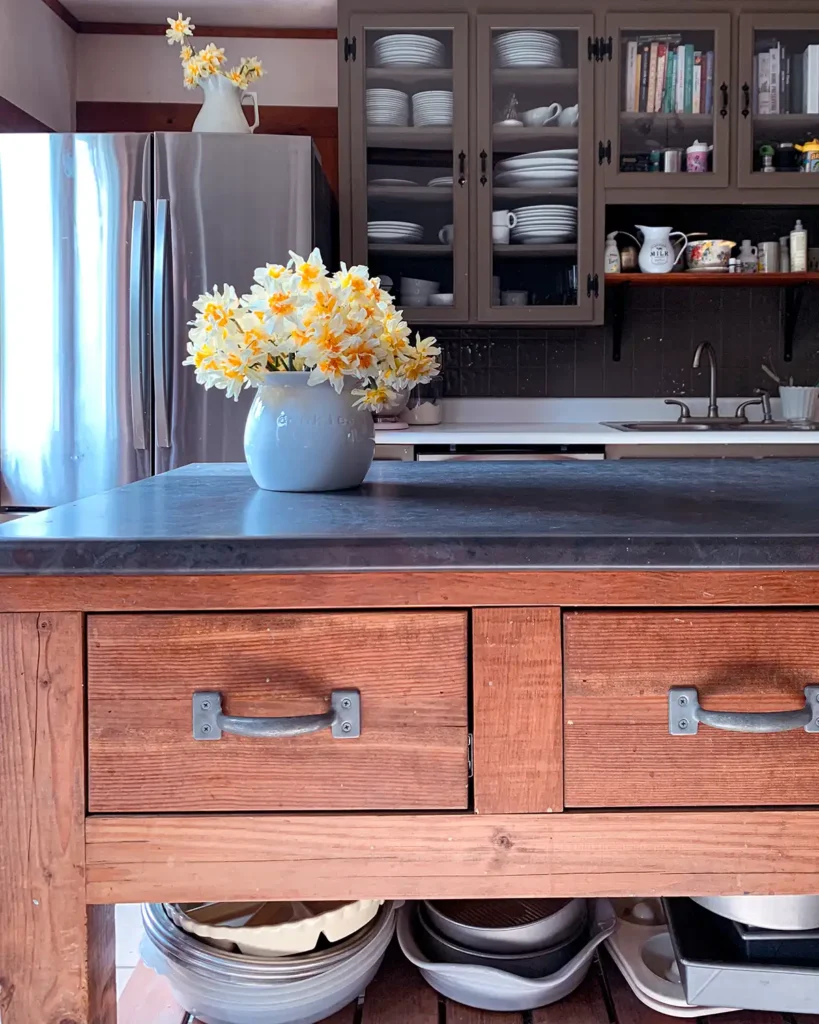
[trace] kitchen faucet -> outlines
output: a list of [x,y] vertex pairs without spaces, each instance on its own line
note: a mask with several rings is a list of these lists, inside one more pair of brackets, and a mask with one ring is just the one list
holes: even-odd
[[700,369],[703,353],[708,357],[710,368],[709,402],[707,416],[703,417],[692,416],[687,404],[677,399],[666,399],[665,404],[679,406],[681,411],[677,422],[687,424],[738,426],[748,422],[745,410],[749,405],[761,405],[763,412],[763,422],[767,424],[773,422],[770,403],[770,397],[764,389],[755,389],[754,393],[758,397],[741,403],[733,416],[720,416],[718,406],[718,373],[716,352],[710,341],[704,341],[698,345],[694,355],[692,368]]
[[710,364],[710,387],[709,394],[708,419],[719,419],[717,381],[717,359],[715,349],[709,341],[704,341],[698,345],[694,355],[692,367],[698,370],[703,352],[707,353]]

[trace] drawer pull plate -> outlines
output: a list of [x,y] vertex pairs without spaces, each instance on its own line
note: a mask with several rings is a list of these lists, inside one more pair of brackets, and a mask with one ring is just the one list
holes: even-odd
[[781,732],[803,729],[808,733],[819,733],[819,686],[804,687],[805,703],[802,709],[777,712],[708,711],[700,706],[697,688],[674,687],[669,690],[669,734],[677,736],[696,735],[700,724],[727,731],[758,734]]
[[276,738],[297,736],[316,732],[329,728],[336,739],[353,739],[361,736],[360,693],[356,690],[336,690],[330,694],[330,710],[322,714],[292,717],[239,717],[224,715],[222,709],[222,696],[220,692],[202,691],[193,694],[193,736],[195,740],[220,740],[224,732],[251,738]]

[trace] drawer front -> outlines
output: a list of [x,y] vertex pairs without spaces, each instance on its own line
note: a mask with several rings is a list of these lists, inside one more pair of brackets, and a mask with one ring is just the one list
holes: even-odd
[[[700,723],[694,735],[689,715],[683,736],[669,734],[669,688],[696,688],[699,704],[708,711],[758,712],[805,711],[805,687],[819,684],[819,612],[739,611],[684,611],[582,612],[564,615],[564,701],[565,799],[566,807],[730,806],[819,804],[819,735],[808,733],[797,720],[795,731],[757,733],[725,731]],[[758,718],[740,723],[732,717],[728,724],[763,725]]]
[[[463,612],[356,613],[352,614],[303,614],[95,615],[88,618],[89,809],[92,813],[390,809],[464,809],[468,802],[467,753],[467,617]],[[330,691],[360,691],[361,735],[334,737],[330,729],[297,736],[258,738],[224,732],[219,740],[196,740],[193,734],[193,694],[204,691],[220,692],[224,715],[251,718],[317,715],[330,711]]]

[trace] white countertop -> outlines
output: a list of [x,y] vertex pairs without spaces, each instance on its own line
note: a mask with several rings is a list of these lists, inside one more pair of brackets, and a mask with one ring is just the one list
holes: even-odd
[[[662,445],[732,446],[741,445],[819,445],[819,431],[674,431],[634,432],[603,426],[601,421],[664,420],[672,422],[679,411],[656,399],[455,399],[444,401],[444,422],[435,426],[411,426],[403,430],[376,430],[376,440],[378,444],[421,445],[461,444],[486,445],[600,445],[611,446]],[[742,398],[720,399],[720,414],[731,415]],[[703,399],[687,399],[693,415],[706,415],[707,401]],[[748,409],[750,419],[760,419],[760,407]],[[778,399],[773,401],[774,417],[779,418]]]

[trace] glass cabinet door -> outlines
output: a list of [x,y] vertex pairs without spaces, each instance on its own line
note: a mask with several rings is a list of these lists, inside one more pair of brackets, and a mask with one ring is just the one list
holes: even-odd
[[468,278],[468,22],[466,14],[391,15],[358,15],[351,22],[356,57],[351,68],[351,170],[353,258],[368,265],[372,274],[380,276],[410,323],[466,321],[469,313]]
[[731,100],[730,51],[730,15],[687,13],[683,15],[620,14],[607,17],[607,40],[611,38],[611,59],[606,58],[606,116],[600,132],[600,160],[605,163],[607,184],[633,188],[710,187],[728,185]]
[[588,15],[478,15],[476,152],[473,156],[477,217],[473,265],[477,270],[477,307],[480,320],[512,322],[564,322],[592,320],[594,307],[594,268],[593,65],[586,57],[594,19]]
[[782,189],[819,187],[819,29],[819,14],[794,15],[790,14],[749,13],[740,15],[739,77],[741,101],[737,138],[737,181],[740,186]]

